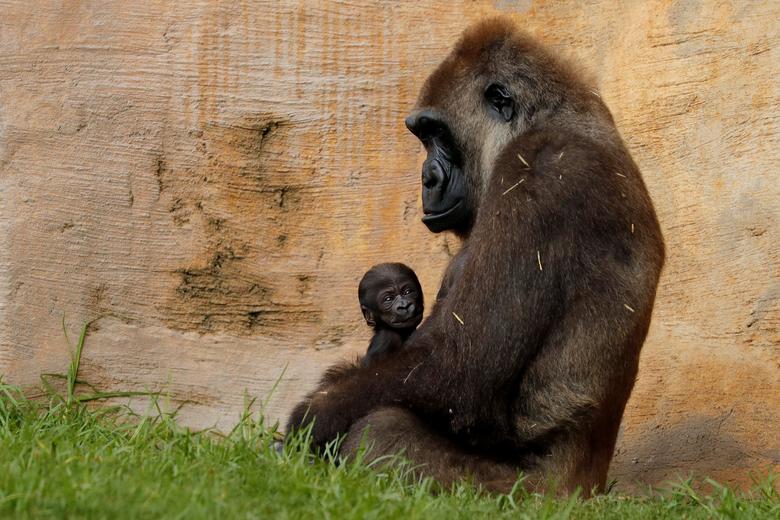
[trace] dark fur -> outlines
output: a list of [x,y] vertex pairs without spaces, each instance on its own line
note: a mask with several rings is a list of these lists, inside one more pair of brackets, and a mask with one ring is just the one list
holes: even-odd
[[360,361],[360,365],[364,367],[369,367],[375,364],[385,357],[392,355],[399,351],[403,346],[405,341],[414,329],[407,331],[401,332],[391,329],[381,327],[376,329],[371,339],[366,353]]
[[464,245],[458,253],[451,260],[446,269],[438,292],[436,298],[437,302],[443,300],[447,295],[457,279],[459,279],[467,260],[468,248]]
[[[622,414],[636,377],[640,350],[647,332],[664,255],[661,231],[640,174],[618,134],[609,111],[588,85],[550,53],[500,18],[468,29],[454,50],[427,80],[419,99],[420,108],[434,107],[444,118],[462,154],[473,222],[457,230],[465,241],[464,255],[456,257],[450,284],[426,321],[410,337],[404,349],[369,369],[354,369],[296,407],[287,426],[293,430],[314,417],[313,440],[317,447],[343,433],[347,436],[341,452],[351,455],[364,437],[373,443],[370,459],[403,451],[420,470],[445,484],[466,476],[491,489],[507,491],[519,469],[529,475],[528,486],[539,490],[551,478],[565,491],[603,489]],[[480,114],[484,85],[496,79],[505,83],[516,100],[518,114],[504,126],[497,126]]]

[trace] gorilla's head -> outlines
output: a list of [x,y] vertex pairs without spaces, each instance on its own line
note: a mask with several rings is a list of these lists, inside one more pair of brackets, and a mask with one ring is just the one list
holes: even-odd
[[563,109],[576,110],[576,104],[587,100],[580,99],[583,87],[571,88],[580,82],[569,68],[520,31],[507,19],[497,17],[473,26],[466,31],[451,52],[426,81],[418,98],[417,107],[406,120],[407,128],[421,140],[427,151],[427,157],[422,168],[423,221],[432,232],[452,230],[461,235],[467,235],[472,227],[496,157],[510,140],[536,126],[544,125]]

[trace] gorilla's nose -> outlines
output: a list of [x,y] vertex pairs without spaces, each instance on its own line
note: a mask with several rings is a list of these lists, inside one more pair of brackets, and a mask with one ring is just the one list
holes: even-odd
[[422,140],[432,136],[442,128],[443,122],[441,116],[432,110],[421,110],[411,114],[405,119],[405,123],[408,129],[416,136]]
[[408,130],[414,134],[415,134],[415,129],[417,121],[417,115],[415,114],[410,114],[405,120],[405,124]]
[[414,312],[415,306],[413,302],[401,301],[396,307],[396,313],[403,316],[410,315]]

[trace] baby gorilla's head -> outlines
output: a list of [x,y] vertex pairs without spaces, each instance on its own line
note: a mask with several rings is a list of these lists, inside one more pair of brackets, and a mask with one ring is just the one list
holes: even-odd
[[401,263],[383,263],[375,266],[365,273],[359,285],[359,300],[363,314],[367,324],[376,328],[413,329],[421,322],[424,308],[422,288],[413,270]]

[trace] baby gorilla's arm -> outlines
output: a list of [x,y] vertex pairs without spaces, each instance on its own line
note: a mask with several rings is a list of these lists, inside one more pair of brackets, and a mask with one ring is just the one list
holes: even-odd
[[392,355],[401,349],[403,345],[404,339],[398,331],[390,329],[378,329],[372,338],[366,354],[361,361],[361,367],[367,367],[371,366],[381,359],[387,356]]

